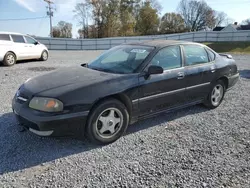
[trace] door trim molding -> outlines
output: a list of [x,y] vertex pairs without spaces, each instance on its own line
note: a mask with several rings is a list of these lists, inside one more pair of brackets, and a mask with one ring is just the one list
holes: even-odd
[[204,86],[209,85],[210,85],[211,82],[207,82],[207,83],[200,84],[184,88],[171,91],[157,94],[144,97],[138,99],[132,100],[132,103],[135,103],[141,101],[145,101],[150,100],[152,99],[161,97],[177,93],[187,90],[193,89]]
[[188,87],[186,87],[186,90],[192,89],[204,86],[209,85],[210,85],[211,82],[207,82],[207,83],[200,84]]

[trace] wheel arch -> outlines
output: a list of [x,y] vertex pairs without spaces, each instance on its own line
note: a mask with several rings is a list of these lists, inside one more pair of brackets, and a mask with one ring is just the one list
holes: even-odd
[[18,57],[14,51],[10,50],[6,52],[4,58],[7,54],[8,53],[13,53],[15,56],[16,60],[18,60]]
[[116,93],[118,94],[114,94],[101,98],[94,102],[94,103],[91,107],[90,112],[92,112],[92,110],[102,102],[106,100],[113,99],[115,99],[119,101],[124,104],[129,114],[129,117],[131,117],[132,109],[132,102],[129,97],[125,94],[121,93]]
[[218,79],[217,78],[217,82],[219,80],[222,80],[224,82],[226,89],[228,88],[229,80],[227,76],[223,76]]

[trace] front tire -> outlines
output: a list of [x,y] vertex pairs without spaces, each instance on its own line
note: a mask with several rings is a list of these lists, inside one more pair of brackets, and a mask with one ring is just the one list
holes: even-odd
[[47,61],[48,59],[48,52],[45,50],[44,50],[41,55],[40,60],[43,61]]
[[5,66],[14,66],[12,65],[16,64],[16,58],[15,54],[11,52],[7,52],[4,58],[3,63]]
[[222,102],[223,101],[226,89],[225,84],[222,80],[219,80],[213,84],[212,89],[211,89],[209,94],[205,102],[204,101],[205,106],[211,109],[214,109],[218,107]]
[[98,144],[108,144],[113,142],[120,138],[125,132],[128,126],[129,120],[129,115],[125,106],[125,105],[118,100],[114,99],[110,99],[103,102],[102,102],[93,109],[88,119],[87,125],[86,128],[86,136],[90,141],[95,143]]

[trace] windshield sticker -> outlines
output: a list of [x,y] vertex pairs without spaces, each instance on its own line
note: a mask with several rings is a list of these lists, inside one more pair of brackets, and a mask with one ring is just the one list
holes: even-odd
[[144,49],[134,49],[130,51],[133,53],[145,53],[147,51]]

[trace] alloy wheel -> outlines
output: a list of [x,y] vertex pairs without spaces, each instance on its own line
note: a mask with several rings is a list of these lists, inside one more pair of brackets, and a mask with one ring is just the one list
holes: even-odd
[[212,92],[211,99],[211,101],[214,106],[218,106],[220,103],[223,97],[224,91],[223,86],[219,84],[215,86]]
[[13,65],[15,63],[15,59],[14,55],[10,54],[9,54],[6,59],[8,63],[8,64]]
[[109,108],[105,110],[99,115],[95,124],[97,134],[101,137],[104,138],[110,138],[114,136],[118,133],[122,126],[123,122],[123,116],[120,110],[116,108]]

